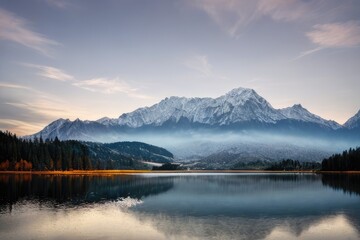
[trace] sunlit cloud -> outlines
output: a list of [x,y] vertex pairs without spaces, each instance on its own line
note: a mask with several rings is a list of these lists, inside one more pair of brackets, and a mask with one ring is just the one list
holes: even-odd
[[136,91],[136,89],[132,88],[127,84],[125,82],[121,82],[118,78],[113,79],[103,78],[96,78],[92,79],[79,81],[73,84],[73,85],[90,91],[110,94],[118,92],[126,93],[130,93]]
[[47,56],[50,56],[50,47],[54,45],[59,45],[59,43],[53,40],[47,38],[39,33],[35,32],[28,28],[29,23],[25,20],[6,10],[0,8],[0,39],[15,42],[22,45],[35,50]]
[[349,22],[341,23],[320,24],[313,26],[314,30],[310,31],[306,35],[312,42],[322,47],[329,48],[348,47],[352,47],[360,45],[360,21],[347,21]]
[[38,98],[40,99],[37,99],[33,102],[5,102],[5,104],[10,105],[14,107],[33,111],[50,117],[53,119],[53,117],[56,117],[62,114],[68,114],[69,112],[64,109],[63,106],[57,106],[57,109],[55,105],[59,105],[59,104],[53,101],[49,101],[49,99],[44,99]]
[[43,127],[44,126],[40,123],[32,122],[30,123],[26,121],[17,120],[13,119],[6,119],[0,118],[0,129],[7,130],[14,133],[14,132],[21,136],[26,135],[35,131],[41,130]]
[[68,117],[73,117],[74,111],[78,114],[82,112],[81,109],[72,107],[71,111],[68,107],[68,103],[50,94],[34,89],[30,87],[17,84],[4,83],[0,83],[0,108],[2,112],[0,119],[0,129],[7,130],[18,133],[20,135],[32,133],[41,129],[51,121],[56,120],[59,116]]

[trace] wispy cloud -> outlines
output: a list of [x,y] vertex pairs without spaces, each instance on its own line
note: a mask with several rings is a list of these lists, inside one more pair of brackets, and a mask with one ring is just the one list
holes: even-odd
[[20,85],[9,83],[0,83],[0,88],[6,88],[19,89],[32,90],[32,88],[26,86]]
[[30,123],[26,121],[17,120],[13,119],[6,119],[0,118],[0,128],[4,130],[7,130],[14,133],[15,131],[18,135],[23,136],[32,133],[35,131],[41,130],[43,127],[44,126],[40,123],[38,123],[34,122]]
[[190,0],[190,4],[207,13],[211,19],[221,27],[231,36],[236,37],[242,28],[253,22],[258,20],[263,17],[269,17],[277,21],[295,21],[309,18],[314,12],[317,4],[316,1],[281,0],[221,0],[223,1],[215,0]]
[[45,0],[46,3],[57,8],[64,9],[68,8],[70,5],[70,3],[68,1],[64,0]]
[[75,80],[74,76],[68,74],[64,71],[60,69],[53,67],[41,65],[31,64],[26,63],[22,63],[22,65],[29,67],[35,68],[40,70],[37,74],[40,76],[51,79],[62,81],[68,81]]
[[320,24],[313,26],[314,30],[310,31],[306,35],[312,42],[322,47],[329,48],[348,47],[352,47],[360,45],[360,21],[347,21],[349,22],[341,23]]
[[0,107],[1,111],[0,122],[0,129],[9,130],[17,133],[21,135],[32,133],[41,129],[47,124],[60,116],[68,117],[72,117],[74,112],[78,113],[82,110],[72,107],[71,112],[68,107],[69,104],[53,95],[31,88],[32,87],[17,84],[5,83],[0,83]]
[[319,24],[313,26],[313,30],[306,33],[306,35],[312,43],[316,44],[319,47],[303,52],[293,60],[297,60],[304,57],[317,52],[323,49],[330,48],[334,48],[355,47],[360,45],[360,21],[347,21],[349,22],[339,23]]
[[35,50],[47,56],[51,56],[50,51],[51,46],[58,45],[60,44],[53,40],[49,39],[42,35],[38,33],[33,31],[28,27],[29,23],[25,20],[6,10],[0,8],[0,39],[15,42],[17,43]]
[[75,86],[88,91],[101,93],[106,94],[123,93],[131,97],[147,99],[151,99],[152,97],[145,95],[139,93],[137,89],[131,86],[126,81],[121,79],[118,77],[114,78],[110,78],[102,77],[83,80],[78,79],[71,75],[67,73],[63,70],[58,68],[48,66],[31,64],[25,63],[21,63],[22,65],[40,70],[37,74],[40,76],[50,79],[61,81],[66,81],[71,83],[71,85]]
[[93,78],[93,79],[78,81],[73,84],[73,85],[90,91],[103,93],[108,94],[116,93],[120,92],[123,93],[130,94],[136,91],[136,89],[129,86],[126,82],[122,81],[118,78],[111,79],[105,78]]
[[184,64],[187,67],[198,72],[205,77],[212,77],[214,74],[212,68],[212,67],[209,62],[207,56],[203,55],[195,55],[185,61]]
[[221,1],[213,0],[189,0],[190,4],[203,11],[207,13],[212,20],[229,34],[229,35],[234,36],[236,35],[239,28],[246,25],[259,17],[256,11],[257,7],[257,0],[251,1],[245,1],[225,0]]
[[202,78],[211,79],[225,79],[227,78],[218,74],[213,70],[213,66],[210,63],[207,56],[205,55],[195,55],[193,56],[192,56],[186,60],[185,60],[183,64],[188,68],[194,71],[199,74]]
[[268,16],[275,20],[282,21],[292,21],[301,20],[307,18],[314,13],[316,6],[315,1],[310,1],[288,0],[259,0],[258,3],[257,10],[261,15]]
[[309,55],[317,52],[325,48],[323,47],[317,47],[317,48],[301,52],[297,57],[292,60],[295,61],[299,59]]
[[77,81],[72,84],[73,85],[86,90],[94,92],[97,92],[105,94],[123,93],[131,97],[145,99],[152,99],[152,97],[142,94],[139,93],[137,89],[130,86],[126,81],[122,80],[119,77],[111,79],[107,78],[96,78],[85,80]]

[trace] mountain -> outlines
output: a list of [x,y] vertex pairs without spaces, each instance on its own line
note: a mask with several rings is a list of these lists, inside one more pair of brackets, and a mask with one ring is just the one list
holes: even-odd
[[233,90],[226,94],[217,98],[196,98],[174,97],[167,98],[152,106],[138,109],[133,112],[121,115],[116,123],[134,128],[145,126],[161,126],[168,122],[178,123],[182,120],[188,122],[216,126],[227,125],[240,122],[257,121],[267,123],[275,123],[277,120],[284,119],[283,115],[272,107],[265,99],[260,96],[252,89],[239,88]]
[[133,128],[137,128],[145,126],[163,126],[164,124],[185,122],[213,126],[227,126],[235,124],[248,123],[252,123],[275,124],[281,120],[285,120],[290,119],[305,122],[314,123],[326,128],[337,129],[342,127],[335,122],[323,119],[316,115],[311,113],[300,105],[294,105],[293,107],[282,109],[274,109],[271,104],[253,90],[244,88],[237,88],[218,98],[196,98],[174,97],[167,98],[156,104],[150,107],[141,108],[129,113],[121,115],[118,119],[113,119],[110,123]]
[[321,125],[319,126],[324,126],[335,130],[336,129],[342,128],[342,126],[336,122],[331,120],[325,120],[322,118],[308,111],[307,109],[303,108],[301,104],[296,104],[291,107],[285,108],[278,110],[288,119],[292,119],[305,122],[309,122],[313,123]]
[[61,140],[77,140],[96,141],[95,136],[99,134],[104,134],[107,130],[106,126],[102,124],[95,121],[82,121],[78,119],[71,121],[68,119],[63,119],[61,118],[51,123],[47,126],[41,131],[31,136],[31,138],[56,139],[54,138],[57,137]]
[[99,141],[98,135],[110,134],[126,129],[153,128],[163,128],[167,126],[172,126],[180,130],[183,126],[192,127],[219,127],[240,126],[244,127],[256,125],[268,125],[273,126],[278,124],[290,121],[293,127],[294,123],[312,124],[322,128],[334,130],[342,128],[342,126],[334,121],[326,120],[310,112],[299,104],[288,108],[280,109],[273,108],[270,103],[260,96],[253,89],[240,88],[232,90],[226,94],[217,98],[196,98],[174,97],[166,98],[153,106],[140,108],[132,112],[123,114],[118,119],[113,119],[105,117],[95,121],[82,121],[78,119],[71,121],[67,119],[60,119],[53,122],[46,127],[41,131],[31,136],[39,138],[50,139],[57,137],[62,140],[69,139]]
[[359,128],[360,130],[360,109],[356,114],[347,121],[345,122],[344,126],[348,128],[348,129],[352,129]]
[[[352,131],[357,125],[359,113],[351,119],[343,126],[333,121],[324,119],[310,112],[300,104],[296,104],[291,107],[280,109],[276,109],[265,99],[251,89],[243,88],[237,88],[217,98],[199,98],[169,97],[149,107],[143,107],[129,113],[125,113],[114,119],[105,117],[95,121],[88,121],[61,119],[54,121],[41,131],[25,138],[34,138],[53,139],[57,137],[61,140],[69,139],[107,143],[123,141],[139,141],[164,147],[174,153],[176,159],[197,160],[204,159],[209,156],[214,156],[206,159],[230,159],[229,164],[238,164],[232,160],[244,161],[248,159],[259,159],[273,161],[296,157],[294,160],[311,161],[319,161],[337,151],[358,145],[360,141],[359,131]],[[235,154],[233,149],[237,149]]]

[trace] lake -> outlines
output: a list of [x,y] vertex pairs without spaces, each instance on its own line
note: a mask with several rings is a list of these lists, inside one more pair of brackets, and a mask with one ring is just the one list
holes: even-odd
[[360,239],[360,175],[348,175],[280,173],[276,174],[258,173],[245,173],[233,174],[227,173],[195,174],[149,174],[105,176],[12,175],[0,174],[0,239],[183,239],[327,239]]

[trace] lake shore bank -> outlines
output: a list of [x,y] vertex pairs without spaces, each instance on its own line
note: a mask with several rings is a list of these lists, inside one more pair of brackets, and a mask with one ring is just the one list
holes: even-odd
[[313,171],[309,170],[297,171],[288,171],[266,170],[189,170],[163,171],[141,170],[74,170],[70,171],[0,171],[0,174],[22,174],[45,175],[117,175],[140,174],[147,174],[170,173],[186,173],[184,174],[193,173],[307,173],[330,174],[360,174],[360,171]]

